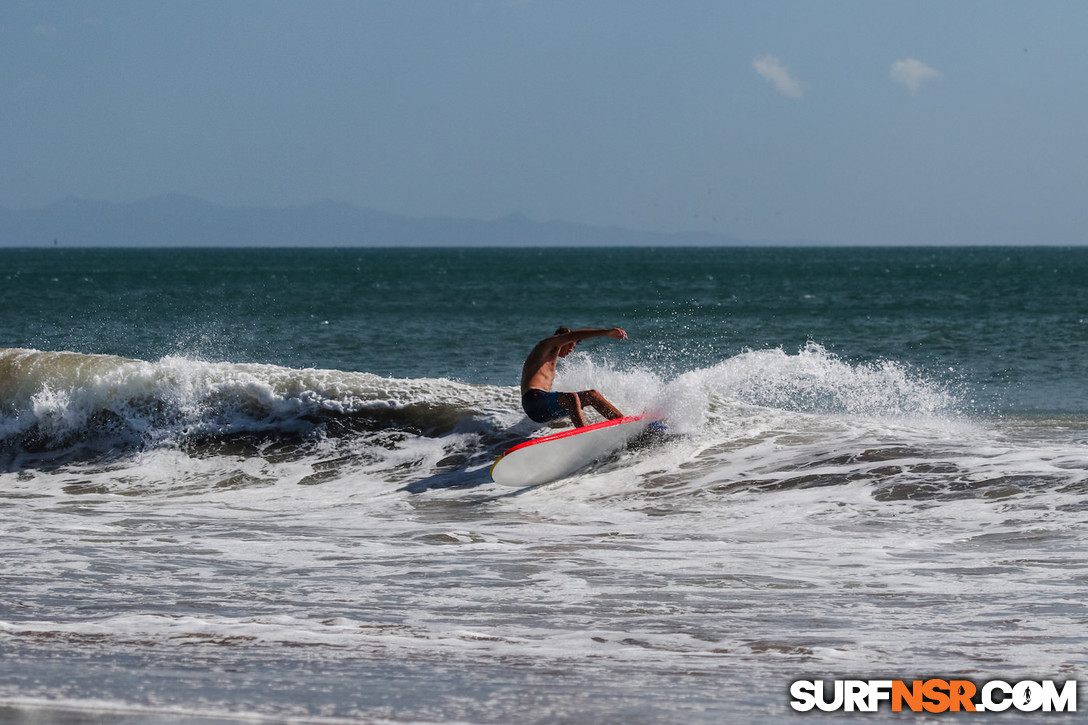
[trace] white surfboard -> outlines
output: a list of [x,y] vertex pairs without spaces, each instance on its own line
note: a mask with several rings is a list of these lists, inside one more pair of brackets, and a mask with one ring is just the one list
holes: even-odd
[[529,486],[556,480],[584,467],[626,444],[650,425],[653,419],[645,415],[620,418],[569,430],[527,441],[508,450],[496,460],[491,469],[492,480],[498,484],[512,486]]

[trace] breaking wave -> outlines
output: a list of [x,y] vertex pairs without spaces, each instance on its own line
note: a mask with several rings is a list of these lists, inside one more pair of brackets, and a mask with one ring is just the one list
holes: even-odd
[[[200,361],[176,356],[149,362],[106,355],[3,348],[0,352],[0,467],[7,470],[112,456],[161,447],[182,448],[189,452],[251,452],[272,445],[304,452],[327,440],[346,440],[389,449],[391,432],[406,437],[442,438],[456,434],[464,438],[458,445],[464,460],[483,460],[516,440],[547,431],[531,424],[521,413],[516,388],[479,385],[439,378],[395,379],[362,372],[289,368],[274,365]],[[667,380],[644,368],[620,370],[577,353],[563,365],[556,385],[570,389],[599,388],[626,412],[654,412],[667,418],[673,433],[720,441],[737,436],[740,428],[750,428],[753,416],[782,413],[827,417],[907,419],[949,416],[955,407],[955,396],[895,363],[851,365],[812,343],[793,355],[779,349],[750,351]]]
[[[553,431],[530,422],[521,412],[517,389],[434,378],[398,379],[363,373],[174,358],[144,361],[105,355],[0,349],[0,471],[52,470],[72,464],[87,464],[75,492],[198,491],[205,485],[236,487],[288,480],[309,485],[339,480],[387,491],[391,485],[416,493],[437,488],[478,486],[489,482],[487,471],[494,458],[516,442]],[[995,431],[962,415],[957,394],[896,362],[852,364],[811,343],[792,355],[779,349],[749,351],[668,379],[640,366],[622,370],[587,355],[573,354],[561,367],[557,388],[601,390],[626,413],[650,412],[666,418],[670,443],[601,463],[585,475],[606,477],[615,496],[663,499],[745,491],[807,488],[867,481],[876,497],[896,500],[1011,495],[1023,490],[1062,490],[1077,497],[1087,477],[1078,442],[1033,452],[995,440]],[[119,477],[106,471],[118,468],[139,474]]]
[[441,436],[461,427],[479,425],[492,430],[506,423],[491,421],[497,411],[513,408],[512,391],[439,379],[390,379],[371,374],[311,369],[300,370],[271,365],[206,362],[171,356],[150,362],[105,355],[6,349],[0,351],[0,459],[10,470],[15,460],[26,456],[70,458],[158,446],[197,446],[226,441],[313,440],[393,430],[424,436]]

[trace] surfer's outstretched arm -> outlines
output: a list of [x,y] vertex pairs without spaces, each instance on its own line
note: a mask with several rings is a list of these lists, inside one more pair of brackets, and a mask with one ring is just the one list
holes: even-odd
[[591,328],[586,328],[556,335],[549,339],[559,347],[571,342],[577,343],[583,340],[595,337],[609,336],[618,339],[627,339],[627,333],[620,328],[597,329]]

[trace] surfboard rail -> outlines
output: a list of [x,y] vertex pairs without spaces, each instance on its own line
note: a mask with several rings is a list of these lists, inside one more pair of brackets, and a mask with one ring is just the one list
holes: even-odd
[[556,440],[602,428],[610,427],[643,419],[646,415],[636,415],[607,420],[581,427],[570,428],[550,435],[530,439],[512,447],[503,453],[503,457],[515,451],[529,446]]

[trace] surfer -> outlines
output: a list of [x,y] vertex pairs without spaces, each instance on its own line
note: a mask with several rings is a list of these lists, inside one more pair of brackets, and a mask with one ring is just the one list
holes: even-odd
[[626,339],[627,333],[620,328],[571,330],[561,326],[554,335],[537,343],[528,356],[523,367],[521,382],[522,402],[526,414],[536,422],[542,423],[569,416],[577,428],[587,425],[582,407],[587,406],[596,410],[608,420],[619,418],[624,415],[595,389],[576,392],[555,392],[551,390],[556,373],[557,360],[570,354],[579,342],[589,338],[606,336],[618,339]]

